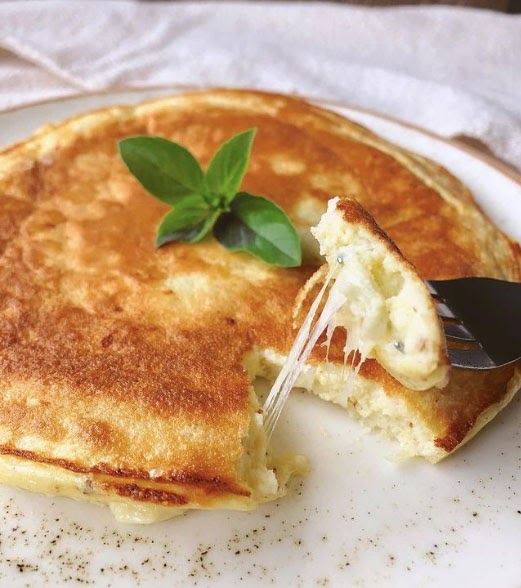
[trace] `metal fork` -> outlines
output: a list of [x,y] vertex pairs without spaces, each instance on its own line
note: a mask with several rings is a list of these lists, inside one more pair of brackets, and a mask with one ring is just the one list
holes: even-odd
[[451,364],[455,367],[479,370],[491,369],[512,363],[521,358],[521,283],[517,283],[488,278],[462,278],[442,281],[428,280],[427,285],[437,305],[438,314],[441,318],[448,343],[457,342],[464,345],[449,347],[448,353]]

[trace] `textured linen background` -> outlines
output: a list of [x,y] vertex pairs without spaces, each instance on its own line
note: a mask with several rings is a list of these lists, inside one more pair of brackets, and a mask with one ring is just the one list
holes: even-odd
[[324,3],[276,2],[157,2],[93,1],[0,2],[0,110],[45,98],[113,88],[184,84],[203,86],[249,87],[298,93],[305,96],[335,99],[397,117],[447,136],[462,134],[473,136],[488,144],[497,156],[521,168],[521,17],[476,9],[437,6],[373,8]]

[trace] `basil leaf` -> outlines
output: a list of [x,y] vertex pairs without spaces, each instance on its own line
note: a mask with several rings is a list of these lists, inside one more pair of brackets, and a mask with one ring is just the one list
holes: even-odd
[[298,234],[282,209],[268,199],[242,192],[233,199],[230,208],[230,212],[222,214],[214,226],[214,235],[223,246],[232,251],[246,251],[271,264],[286,267],[295,267],[301,265],[301,249]]
[[215,196],[224,197],[225,202],[228,203],[234,198],[239,188],[246,171],[250,156],[252,143],[257,129],[252,129],[236,135],[221,145],[209,163],[206,174],[206,181],[210,192]]
[[156,239],[156,247],[160,247],[165,244],[172,241],[181,241],[193,243],[201,240],[208,232],[212,227],[219,214],[218,212],[211,212],[207,205],[201,197],[190,197],[183,200],[167,213],[158,227]]
[[190,152],[181,145],[160,137],[136,136],[119,141],[119,149],[121,157],[129,170],[143,186],[149,192],[160,200],[173,206],[186,196],[205,193],[205,183],[204,174],[198,162]]
[[213,227],[218,219],[222,212],[220,210],[210,212],[206,218],[193,229],[198,231],[197,233],[189,239],[189,243],[194,243],[198,242],[204,238]]
[[268,199],[243,192],[237,193],[247,169],[256,129],[250,129],[233,137],[221,145],[210,162],[205,176],[196,159],[185,147],[160,137],[138,136],[120,140],[119,147],[121,157],[126,166],[148,192],[173,208],[163,219],[157,231],[156,240],[157,248],[171,241],[183,241],[193,243],[201,240],[213,227],[215,236],[227,249],[247,251],[269,263],[285,267],[299,266],[301,262],[301,251],[299,238],[293,226],[282,210]]

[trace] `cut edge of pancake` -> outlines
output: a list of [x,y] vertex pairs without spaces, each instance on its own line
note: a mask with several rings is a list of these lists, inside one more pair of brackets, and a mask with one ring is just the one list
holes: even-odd
[[[339,405],[358,421],[369,431],[378,432],[392,444],[388,457],[396,461],[402,461],[420,457],[434,464],[446,458],[467,443],[501,411],[510,403],[521,386],[521,367],[516,367],[514,375],[508,382],[506,394],[497,402],[490,405],[479,416],[462,437],[454,439],[450,446],[440,441],[440,437],[444,432],[430,425],[406,399],[397,395],[390,395],[386,389],[385,378],[380,380],[364,377],[363,371],[350,379],[348,389],[346,384],[350,368],[338,363],[309,362],[303,368],[294,386],[301,388],[325,401]],[[272,349],[256,350],[257,375],[271,380],[275,378],[285,361],[286,357]],[[383,371],[370,360],[377,371]]]
[[[444,448],[436,446],[434,442],[437,432],[432,429],[411,410],[405,400],[388,394],[382,382],[367,378],[361,373],[355,375],[350,367],[339,363],[309,362],[303,368],[294,386],[301,388],[328,402],[338,405],[345,409],[369,430],[379,431],[392,442],[396,444],[392,452],[394,458],[404,460],[420,456],[432,463],[440,461],[449,454]],[[258,375],[270,379],[275,378],[287,358],[273,350],[257,350]]]

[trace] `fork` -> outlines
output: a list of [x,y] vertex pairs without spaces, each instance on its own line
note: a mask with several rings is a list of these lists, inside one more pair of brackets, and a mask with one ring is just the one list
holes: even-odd
[[510,282],[489,278],[473,277],[439,281],[429,280],[427,285],[436,303],[438,314],[442,321],[445,334],[448,342],[457,342],[465,345],[448,349],[449,358],[453,367],[481,370],[497,368],[512,363],[521,358],[521,283]]

